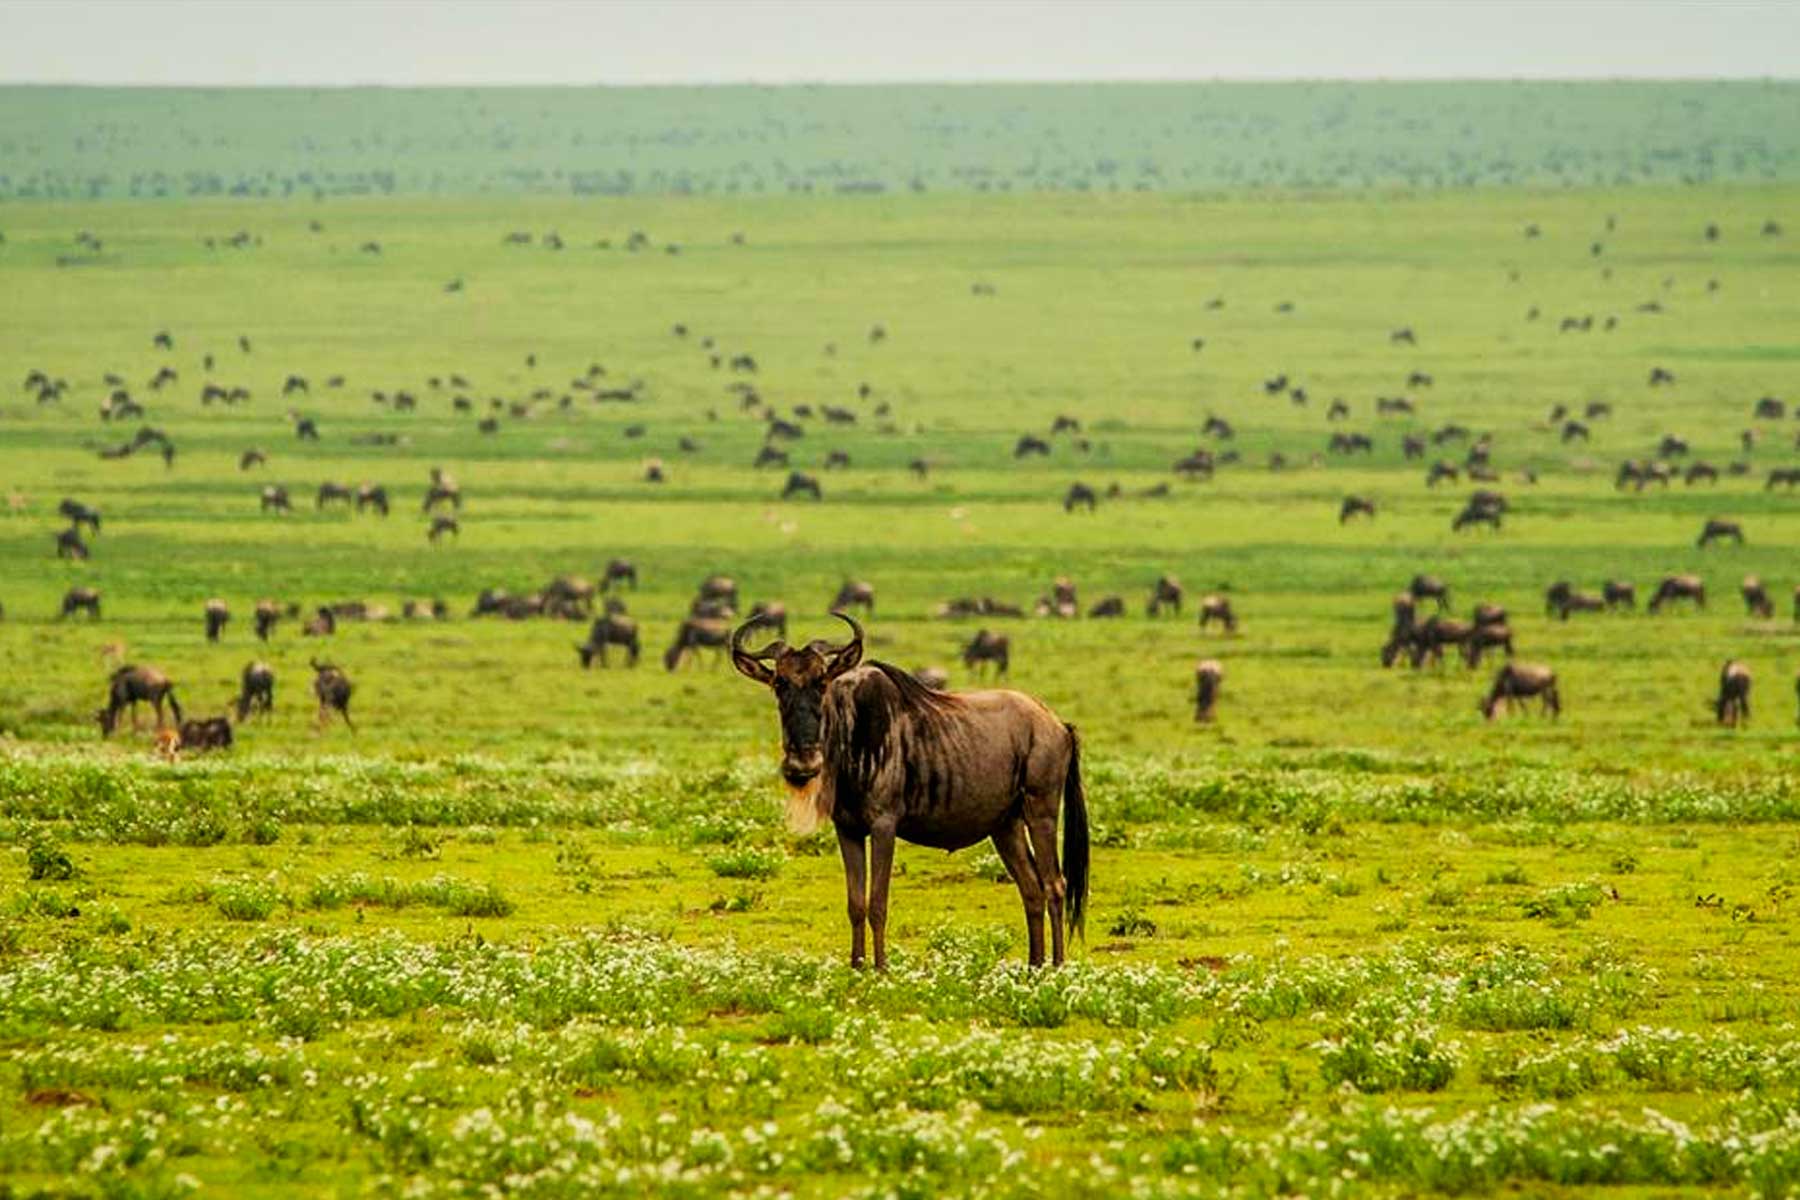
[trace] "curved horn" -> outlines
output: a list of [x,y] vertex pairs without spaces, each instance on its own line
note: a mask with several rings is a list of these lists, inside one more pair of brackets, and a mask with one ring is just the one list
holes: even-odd
[[733,631],[730,641],[730,648],[733,664],[740,673],[756,682],[766,685],[771,684],[775,673],[761,661],[776,654],[781,643],[773,643],[762,651],[751,653],[744,648],[743,639],[752,628],[766,621],[765,614],[756,614]]
[[853,668],[862,661],[864,646],[864,630],[855,618],[842,611],[832,613],[849,625],[854,635],[852,641],[836,652],[827,673],[827,679],[833,679]]

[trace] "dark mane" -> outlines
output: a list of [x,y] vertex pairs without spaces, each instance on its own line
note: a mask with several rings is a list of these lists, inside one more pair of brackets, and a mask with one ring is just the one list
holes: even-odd
[[911,672],[879,660],[869,660],[865,665],[880,671],[897,690],[901,707],[928,721],[944,713],[963,708],[963,700],[951,693],[935,690],[924,685]]

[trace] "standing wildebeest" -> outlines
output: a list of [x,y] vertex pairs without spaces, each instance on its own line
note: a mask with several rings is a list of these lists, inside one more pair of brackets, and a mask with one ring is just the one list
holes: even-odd
[[71,498],[65,498],[59,503],[58,513],[69,520],[73,528],[79,530],[84,524],[97,536],[101,528],[101,516],[97,510]]
[[1462,640],[1462,649],[1466,664],[1472,670],[1478,668],[1484,653],[1494,649],[1501,649],[1509,659],[1514,655],[1512,633],[1509,626],[1503,623],[1482,623],[1478,622],[1468,632]]
[[1205,723],[1213,720],[1216,703],[1222,687],[1223,673],[1222,665],[1216,660],[1208,659],[1199,661],[1195,670],[1195,722]]
[[1733,727],[1750,719],[1750,695],[1752,680],[1749,668],[1740,662],[1733,660],[1726,662],[1721,670],[1718,693],[1714,705],[1717,723]]
[[1510,711],[1514,702],[1526,700],[1534,696],[1540,697],[1543,711],[1552,716],[1560,716],[1561,705],[1556,676],[1553,670],[1546,665],[1509,662],[1501,667],[1488,694],[1477,706],[1484,716],[1491,721],[1503,702]]
[[266,642],[282,617],[297,615],[297,606],[291,605],[285,606],[273,600],[263,599],[257,602],[254,611],[255,633],[258,639]]
[[1766,620],[1774,616],[1774,606],[1762,581],[1755,575],[1747,575],[1741,584],[1741,592],[1749,615]]
[[[1044,963],[1044,918],[1048,909],[1053,964],[1064,961],[1064,902],[1071,932],[1081,934],[1088,890],[1089,838],[1076,732],[1039,701],[1009,690],[953,694],[931,691],[900,668],[875,661],[862,666],[864,631],[847,615],[855,637],[840,648],[822,640],[794,649],[779,641],[754,654],[742,648],[745,625],[731,637],[734,666],[748,678],[776,691],[784,739],[781,774],[790,789],[789,817],[806,829],[827,815],[834,824],[846,873],[853,967],[863,964],[865,919],[872,930],[874,967],[885,970],[888,896],[896,839],[952,851],[989,837],[1019,890],[1025,912],[1031,965]],[[1060,870],[1055,842],[1060,810],[1065,824]]]
[[1501,529],[1503,508],[1479,502],[1472,497],[1462,510],[1453,518],[1452,527],[1453,533],[1477,524],[1485,524],[1496,530]]
[[627,583],[632,591],[638,590],[638,574],[634,564],[628,560],[614,558],[606,564],[600,586],[603,593],[609,590],[615,582]]
[[864,581],[852,581],[846,580],[839,589],[830,607],[830,611],[837,612],[845,610],[853,606],[861,606],[867,615],[873,616],[875,597],[873,585]]
[[665,653],[663,661],[666,669],[672,672],[679,667],[684,657],[692,653],[697,662],[699,650],[704,648],[722,652],[726,649],[731,635],[730,624],[718,618],[690,618],[684,619],[678,628],[674,641]]
[[315,508],[321,510],[329,503],[340,501],[347,505],[354,504],[355,492],[348,486],[331,481],[320,483],[316,496]]
[[1413,630],[1411,640],[1411,664],[1417,670],[1429,659],[1433,664],[1442,664],[1444,648],[1448,646],[1464,646],[1475,626],[1467,622],[1435,614]]
[[275,674],[269,665],[260,661],[253,661],[245,666],[241,675],[240,692],[235,702],[237,718],[240,722],[247,720],[253,712],[272,713],[274,701]]
[[1180,615],[1184,594],[1183,586],[1173,576],[1164,574],[1157,581],[1147,605],[1147,616],[1158,617],[1165,607],[1170,609],[1176,616]]
[[822,499],[822,490],[816,477],[797,471],[791,471],[781,494],[781,499],[789,499],[797,495],[809,495],[816,500]]
[[255,466],[267,465],[267,456],[262,450],[252,448],[244,451],[240,456],[239,463],[239,471],[246,471]]
[[1617,580],[1609,580],[1603,586],[1603,597],[1608,611],[1621,607],[1635,611],[1636,605],[1635,585],[1631,581]]
[[983,629],[976,633],[961,655],[964,665],[980,676],[984,664],[995,663],[997,677],[1003,677],[1008,673],[1010,664],[1010,642],[1006,636]]
[[781,637],[786,637],[788,615],[784,604],[779,602],[759,601],[751,607],[750,616],[772,629]]
[[387,490],[381,485],[364,482],[358,488],[355,499],[355,507],[358,514],[362,513],[365,508],[373,507],[381,517],[389,516],[390,507]]
[[1126,611],[1125,601],[1121,596],[1112,595],[1103,598],[1090,609],[1088,614],[1089,618],[1111,618],[1124,616]]
[[292,512],[289,492],[285,487],[277,485],[266,485],[260,491],[260,510],[265,513],[272,510],[282,514]]
[[228,606],[223,600],[214,598],[206,601],[203,607],[205,634],[207,642],[218,642],[221,631],[230,619]]
[[732,578],[721,575],[712,575],[703,580],[698,587],[698,599],[705,600],[721,601],[735,613],[740,603],[738,586]]
[[452,515],[438,514],[432,518],[428,531],[428,540],[434,544],[438,543],[444,535],[449,535],[460,540],[460,527],[458,519]]
[[1449,587],[1442,580],[1432,575],[1420,574],[1414,576],[1407,589],[1415,602],[1430,599],[1435,601],[1439,612],[1448,611],[1450,602]]
[[1034,435],[1027,434],[1020,437],[1015,445],[1014,452],[1015,459],[1020,459],[1035,454],[1041,456],[1046,456],[1050,453],[1051,448],[1048,442]]
[[1678,600],[1693,600],[1698,608],[1704,610],[1706,601],[1704,583],[1697,575],[1684,574],[1664,577],[1648,605],[1648,610],[1653,614],[1659,611],[1663,603]]
[[1216,593],[1203,596],[1199,603],[1199,627],[1204,631],[1214,619],[1221,623],[1228,634],[1235,633],[1237,626],[1237,619],[1229,599]]
[[79,528],[74,525],[56,534],[56,554],[59,559],[64,558],[76,561],[85,561],[90,555],[89,548],[82,539]]
[[1508,615],[1506,610],[1502,605],[1485,602],[1476,605],[1472,613],[1472,623],[1476,626],[1504,625],[1508,623]]
[[302,626],[302,636],[311,637],[331,636],[336,633],[337,618],[331,609],[326,607],[319,607],[314,617],[304,622]]
[[120,666],[109,678],[108,706],[96,713],[103,735],[108,737],[115,730],[119,714],[129,706],[134,730],[139,727],[137,703],[148,700],[154,707],[158,729],[166,725],[162,706],[166,700],[177,724],[184,718],[173,690],[174,685],[163,672],[154,668],[128,665]]
[[309,661],[315,673],[313,691],[319,702],[317,722],[321,729],[328,720],[331,712],[335,710],[343,719],[345,724],[354,732],[354,725],[349,714],[349,705],[353,690],[353,684],[343,670],[335,665],[313,659]]
[[62,600],[59,619],[64,619],[79,611],[85,611],[92,620],[101,619],[100,593],[94,588],[82,586],[69,589]]
[[448,503],[453,508],[459,510],[462,504],[462,494],[458,483],[440,468],[433,468],[431,472],[431,484],[423,500],[422,511],[429,512],[440,503]]
[[1557,608],[1558,619],[1566,622],[1574,612],[1601,612],[1607,609],[1607,603],[1602,597],[1582,591],[1572,590],[1563,596]]
[[1698,548],[1703,548],[1714,540],[1731,539],[1740,546],[1744,544],[1744,537],[1739,522],[1718,518],[1712,518],[1707,520],[1696,543]]
[[1085,506],[1090,513],[1096,511],[1098,498],[1093,489],[1084,483],[1076,482],[1071,485],[1064,497],[1063,506],[1066,513],[1071,513],[1078,507]]
[[923,686],[934,691],[947,691],[950,682],[948,672],[941,667],[933,666],[926,666],[913,671],[914,678]]
[[1361,514],[1373,519],[1377,512],[1373,501],[1363,496],[1350,495],[1344,497],[1340,506],[1339,519],[1340,525],[1347,523],[1352,517]]
[[1410,654],[1416,627],[1416,601],[1410,593],[1403,592],[1394,596],[1392,603],[1393,620],[1388,639],[1381,652],[1381,663],[1384,668],[1390,667],[1404,654]]
[[636,622],[625,615],[607,612],[592,623],[586,644],[576,646],[584,670],[597,658],[603,668],[607,666],[606,649],[610,644],[625,647],[629,666],[636,666],[640,656],[640,641]]

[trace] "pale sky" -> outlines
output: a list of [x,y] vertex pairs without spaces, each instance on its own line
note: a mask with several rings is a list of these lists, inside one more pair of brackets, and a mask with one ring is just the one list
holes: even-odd
[[943,0],[0,0],[0,83],[393,85],[1335,78],[1720,78],[1800,75],[1800,0]]

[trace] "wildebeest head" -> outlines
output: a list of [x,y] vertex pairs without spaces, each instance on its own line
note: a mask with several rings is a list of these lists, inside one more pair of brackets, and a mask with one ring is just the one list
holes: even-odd
[[840,647],[821,638],[795,648],[779,640],[754,653],[743,648],[744,637],[762,618],[757,616],[735,630],[731,640],[732,661],[738,671],[752,680],[770,687],[776,695],[782,727],[783,745],[782,777],[794,792],[810,798],[825,767],[822,726],[825,693],[829,684],[863,660],[864,632],[856,620],[841,612],[835,614],[852,628],[853,639]]

